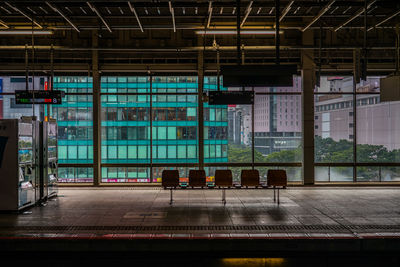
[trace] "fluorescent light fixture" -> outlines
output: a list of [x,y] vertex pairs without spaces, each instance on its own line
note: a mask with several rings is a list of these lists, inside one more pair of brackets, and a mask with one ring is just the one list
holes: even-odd
[[[236,35],[238,31],[234,30],[206,30],[208,31],[203,30],[199,30],[195,32],[197,33],[195,34],[208,35]],[[275,35],[275,30],[241,30],[240,33],[242,35]],[[284,32],[280,31],[280,35],[281,34]]]
[[4,31],[0,31],[0,35],[36,35],[48,35],[53,34],[53,32],[48,30],[33,30],[35,31],[27,30],[2,30]]

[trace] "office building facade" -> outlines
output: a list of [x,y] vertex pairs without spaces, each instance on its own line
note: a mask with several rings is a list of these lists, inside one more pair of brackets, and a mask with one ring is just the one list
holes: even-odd
[[254,111],[254,125],[255,149],[264,155],[264,156],[272,153],[287,150],[292,150],[298,148],[301,143],[301,134],[302,130],[301,119],[301,95],[286,95],[282,93],[288,92],[290,93],[297,92],[301,92],[301,78],[296,76],[293,79],[293,87],[262,88],[258,88],[257,91],[264,92],[272,92],[279,93],[275,95],[271,94],[261,95],[255,98]]
[[[150,164],[197,164],[199,160],[198,155],[198,118],[198,107],[197,92],[198,82],[196,76],[140,76],[120,77],[109,76],[101,78],[101,162],[106,166],[102,167],[102,183],[131,183],[160,182],[160,168],[151,168]],[[60,163],[70,164],[75,163],[93,163],[93,155],[92,80],[87,77],[55,77],[54,88],[69,92],[63,104],[59,106],[52,106],[52,114],[59,122],[59,155]],[[228,140],[228,111],[226,105],[218,106],[210,106],[205,102],[204,107],[204,162],[227,162]],[[62,182],[92,182],[93,168],[75,168],[74,173],[64,173],[61,168],[60,178]],[[206,76],[204,90],[216,90],[216,78]],[[127,167],[112,166],[126,163]]]

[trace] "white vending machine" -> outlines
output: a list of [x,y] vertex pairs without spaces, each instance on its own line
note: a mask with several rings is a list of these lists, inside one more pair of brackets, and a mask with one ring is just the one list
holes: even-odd
[[35,204],[39,197],[39,193],[37,189],[38,185],[38,178],[36,170],[38,164],[37,159],[38,149],[35,144],[35,139],[36,123],[34,118],[30,117],[24,117],[20,119],[6,119],[0,120],[0,210],[5,211],[17,211]]
[[44,201],[52,197],[57,196],[58,190],[58,168],[57,145],[57,122],[53,119],[49,119],[49,121],[40,122],[40,129],[39,133],[40,139],[39,145],[41,153],[40,158],[40,164],[41,168],[40,177],[40,199]]

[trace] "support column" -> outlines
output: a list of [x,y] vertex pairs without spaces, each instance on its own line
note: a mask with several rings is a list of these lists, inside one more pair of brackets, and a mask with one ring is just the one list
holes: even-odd
[[[99,186],[101,179],[101,111],[100,82],[100,78],[98,56],[98,50],[92,50],[92,67],[93,89],[93,170],[94,178],[93,182],[94,186]],[[97,31],[92,31],[92,47],[98,47],[98,35]]]
[[[315,183],[314,162],[314,94],[313,94],[315,86],[315,72],[314,55],[313,50],[302,50],[302,68],[301,72],[302,76],[302,86],[303,90],[302,101],[302,107],[303,109],[302,116],[303,138],[302,136],[303,152],[303,180],[305,185],[311,185]],[[303,45],[313,45],[313,33],[310,29],[303,33]]]
[[197,111],[198,117],[198,151],[199,165],[199,169],[202,170],[204,169],[204,122],[203,101],[203,97],[204,75],[204,52],[200,51],[198,53],[198,62],[197,66],[198,74],[198,113]]

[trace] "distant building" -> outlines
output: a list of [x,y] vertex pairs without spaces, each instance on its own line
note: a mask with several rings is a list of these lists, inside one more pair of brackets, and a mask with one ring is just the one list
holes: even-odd
[[228,106],[228,139],[230,144],[239,145],[241,144],[241,135],[242,115],[242,111],[239,109],[237,109],[236,105],[231,105],[233,106]]
[[[301,133],[302,129],[301,118],[301,95],[258,95],[255,99],[254,113],[255,149],[265,155],[267,155],[273,152],[278,152],[284,150],[289,150],[296,149],[301,143]],[[301,78],[296,76],[293,80],[293,87],[265,88],[259,88],[256,90],[267,92],[301,92]]]
[[[34,114],[39,119],[43,119],[44,115],[44,110],[43,105],[36,105],[33,113],[32,105],[28,104],[15,104],[15,97],[12,95],[4,95],[0,97],[0,118],[6,119],[19,118],[22,116],[31,116]],[[0,86],[1,87],[0,92],[5,93],[13,93],[17,90],[26,90],[26,81],[25,77],[17,76],[5,76],[1,77]],[[36,90],[43,90],[46,79],[43,77],[35,77],[33,85],[31,76],[28,81],[29,90],[35,89]]]
[[[400,131],[400,101],[380,103],[379,95],[357,95],[356,103],[357,107],[357,144],[383,145],[389,150],[400,148],[400,137],[398,134]],[[354,141],[354,128],[353,95],[320,95],[315,97],[315,135],[324,138],[331,138],[336,141],[343,140]],[[370,78],[357,85],[356,92],[379,92],[379,78]],[[329,88],[341,89],[345,88],[345,91],[350,92],[353,90],[347,88],[350,83],[352,88],[352,77],[327,80],[331,83]]]

